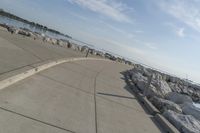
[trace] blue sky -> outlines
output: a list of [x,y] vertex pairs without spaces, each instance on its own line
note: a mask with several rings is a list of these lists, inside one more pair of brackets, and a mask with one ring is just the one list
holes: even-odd
[[200,0],[0,0],[0,8],[2,8],[17,15],[25,18],[48,26],[70,35],[73,37],[91,44],[99,48],[105,49],[140,62],[185,78],[187,74],[189,78],[200,83],[200,73],[199,69],[200,63],[198,60],[200,57],[200,7]]

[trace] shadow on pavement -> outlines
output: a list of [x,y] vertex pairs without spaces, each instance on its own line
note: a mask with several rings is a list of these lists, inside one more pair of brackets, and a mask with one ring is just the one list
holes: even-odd
[[[140,101],[137,97],[137,94],[132,90],[135,90],[133,89],[138,90],[137,85],[136,87],[133,83],[132,85],[128,80],[128,79],[127,75],[128,77],[128,72],[126,71],[121,72],[119,73],[123,75],[123,78],[120,78],[125,81],[126,85],[125,87],[124,85],[124,89],[134,96],[135,98],[141,106],[145,112],[146,114],[151,115],[147,109],[144,105],[144,103]],[[150,118],[153,123],[157,126],[161,133],[165,133],[164,130],[160,125],[155,119],[154,116],[151,116]]]
[[108,96],[118,97],[120,98],[133,99],[137,99],[133,97],[122,96],[113,94],[105,93],[98,92],[97,94]]

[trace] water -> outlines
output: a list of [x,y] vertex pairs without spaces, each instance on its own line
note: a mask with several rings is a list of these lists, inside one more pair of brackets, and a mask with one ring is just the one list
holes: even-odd
[[0,15],[0,22],[1,24],[5,24],[19,28],[25,28],[33,32],[35,32],[46,35],[47,36],[52,38],[59,39],[68,40],[69,42],[77,44],[83,46],[85,45],[90,47],[91,48],[97,49],[101,50],[99,48],[95,47],[92,45],[78,40],[73,38],[69,38],[65,36],[58,34],[48,31],[46,31],[43,29],[39,27],[34,26],[20,21],[13,19]]
[[194,106],[200,109],[200,103],[193,103]]
[[60,39],[69,40],[69,38],[59,34],[54,33],[49,31],[45,31],[45,30],[36,26],[31,25],[20,21],[16,20],[3,16],[0,15],[0,22],[1,24],[5,24],[19,28],[25,28],[33,32],[38,32],[36,33],[44,34],[49,37],[57,39]]

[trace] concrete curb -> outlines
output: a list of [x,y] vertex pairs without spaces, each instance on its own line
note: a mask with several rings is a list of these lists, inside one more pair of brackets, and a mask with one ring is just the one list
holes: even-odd
[[160,114],[156,114],[155,117],[156,121],[165,129],[167,133],[180,133],[172,124],[161,115]]
[[128,79],[128,75],[124,75],[127,77],[125,77],[127,80],[128,84],[131,88],[139,100],[145,107],[149,112],[150,114],[154,116],[155,115],[158,113],[160,113],[160,111],[156,108],[152,104],[145,96],[144,98],[144,95],[140,93],[140,91],[135,87],[136,88],[131,87],[133,86],[132,81],[129,77]]
[[52,67],[60,64],[74,61],[89,60],[97,60],[110,61],[105,59],[91,58],[68,58],[66,59],[61,59],[53,61],[51,61],[45,64],[40,65],[36,67],[32,66],[30,66],[34,68],[33,69],[27,70],[25,72],[17,74],[8,78],[4,79],[0,81],[0,90],[5,88],[24,79],[33,75],[37,73]]
[[133,84],[131,79],[129,79],[127,74],[125,74],[125,77],[128,85],[133,91],[137,97],[140,102],[143,103],[144,107],[148,110],[151,115],[153,115],[153,116],[158,124],[168,133],[180,133],[170,122],[161,115],[159,110],[146,98],[148,97],[144,97],[144,95],[140,93],[138,89],[137,88],[133,88]]
[[151,115],[155,116],[156,114],[160,114],[160,112],[157,108],[156,109],[154,105],[152,105],[152,104],[147,98],[147,97],[142,96],[144,95],[139,95],[142,102],[147,109]]
[[155,107],[147,98],[147,97],[142,94],[141,93],[137,88],[136,86],[133,90],[133,84],[131,84],[132,82],[132,80],[128,78],[128,75],[125,75],[127,79],[128,84],[132,89],[135,94],[139,100],[145,107],[149,112],[150,114],[154,116],[159,113],[160,115],[160,111],[156,108]]

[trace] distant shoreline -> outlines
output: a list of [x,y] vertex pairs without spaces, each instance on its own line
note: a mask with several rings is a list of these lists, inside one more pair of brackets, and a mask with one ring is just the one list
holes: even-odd
[[43,31],[48,31],[56,34],[64,36],[68,38],[73,38],[71,36],[64,34],[56,30],[52,29],[40,24],[33,22],[27,20],[22,18],[10,13],[5,11],[2,9],[0,9],[0,15],[6,17],[10,18],[11,19],[19,21],[30,25],[34,27],[35,27],[45,30]]

